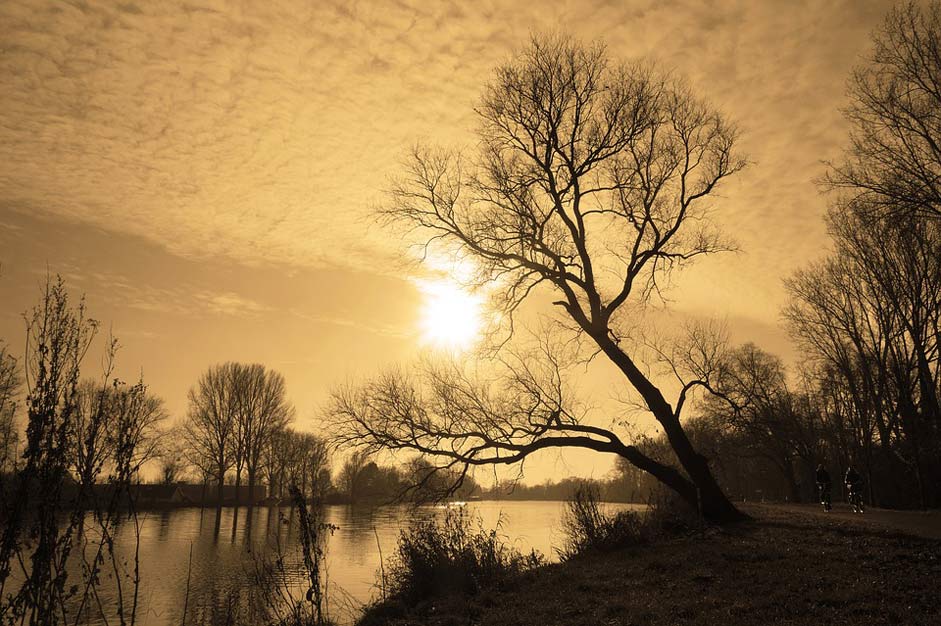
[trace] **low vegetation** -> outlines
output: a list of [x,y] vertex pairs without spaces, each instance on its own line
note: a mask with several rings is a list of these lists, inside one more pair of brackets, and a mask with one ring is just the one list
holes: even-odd
[[935,541],[907,536],[834,518],[828,519],[756,507],[745,509],[754,519],[725,527],[708,526],[658,537],[651,544],[634,546],[538,568],[487,594],[442,596],[395,615],[370,613],[359,626],[441,626],[455,624],[514,626],[545,626],[551,624],[582,626],[643,624],[653,626],[732,624],[742,626],[844,624],[937,624],[937,582],[941,576],[941,544]]
[[670,534],[702,528],[702,521],[686,504],[678,499],[664,496],[657,500],[652,500],[646,511],[624,510],[608,513],[600,497],[600,492],[596,484],[586,482],[579,487],[567,504],[561,524],[566,540],[557,553],[563,562],[574,558],[595,553],[604,553],[649,543]]
[[396,552],[383,567],[380,573],[384,599],[367,610],[360,624],[382,624],[406,614],[417,607],[447,596],[473,596],[506,588],[523,574],[546,562],[536,551],[524,554],[506,544],[499,534],[498,529],[485,529],[479,519],[473,519],[462,509],[447,509],[443,519],[431,518],[418,521],[402,532]]

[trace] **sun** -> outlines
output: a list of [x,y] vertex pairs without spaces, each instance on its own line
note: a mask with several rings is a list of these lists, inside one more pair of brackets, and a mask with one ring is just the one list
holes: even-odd
[[482,327],[482,318],[483,300],[481,296],[471,293],[454,281],[446,279],[419,281],[419,287],[423,295],[420,323],[422,341],[435,347],[459,351],[471,347],[479,337]]

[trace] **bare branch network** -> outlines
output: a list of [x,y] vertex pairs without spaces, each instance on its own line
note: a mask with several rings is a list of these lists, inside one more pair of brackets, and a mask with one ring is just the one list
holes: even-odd
[[623,347],[612,326],[625,305],[642,306],[658,296],[671,271],[700,256],[731,248],[708,219],[710,197],[723,180],[741,170],[746,162],[734,149],[736,130],[717,112],[693,96],[686,84],[645,62],[615,63],[601,45],[585,46],[565,37],[538,37],[511,62],[497,69],[477,108],[479,148],[468,155],[423,145],[412,150],[404,178],[393,185],[383,217],[423,237],[426,251],[439,247],[476,263],[478,284],[486,284],[511,331],[515,311],[538,288],[550,290],[560,316],[595,345],[625,376],[666,432],[689,479],[673,467],[653,461],[606,429],[591,426],[567,406],[560,384],[560,363],[546,349],[532,358],[501,362],[499,375],[487,385],[469,378],[460,369],[426,368],[415,377],[390,372],[360,387],[337,391],[332,409],[340,442],[375,448],[406,449],[432,456],[462,477],[471,466],[518,463],[537,450],[556,447],[581,447],[621,455],[657,478],[717,517],[731,518],[737,515],[711,476],[705,459],[696,453],[680,425],[678,413]]

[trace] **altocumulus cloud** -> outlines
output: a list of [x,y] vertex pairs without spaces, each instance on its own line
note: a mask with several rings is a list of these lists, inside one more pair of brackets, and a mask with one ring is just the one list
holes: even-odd
[[[414,131],[408,124],[429,101],[415,96],[448,89],[439,68],[443,60],[452,71],[462,50],[417,49],[403,37],[411,29],[432,31],[436,25],[417,8],[353,12],[343,3],[254,3],[213,5],[7,2],[0,9],[4,37],[0,69],[5,87],[0,99],[7,120],[0,132],[6,166],[0,174],[0,194],[23,210],[54,213],[149,237],[182,256],[225,255],[244,261],[270,261],[304,265],[364,262],[373,257],[379,241],[364,240],[362,230],[374,194]],[[454,114],[436,111],[432,121],[448,120]],[[408,41],[430,41],[418,31]]]
[[[681,73],[743,126],[742,147],[756,164],[726,189],[718,216],[749,256],[712,265],[713,281],[698,281],[703,293],[691,291],[694,304],[748,291],[764,305],[757,307],[735,298],[740,313],[765,318],[781,299],[777,278],[819,251],[825,238],[820,220],[824,204],[811,183],[823,159],[835,157],[846,132],[838,114],[846,74],[867,46],[867,34],[891,3],[877,0],[807,1],[802,3],[673,0],[667,1],[549,3],[503,2],[279,2],[75,2],[7,0],[0,5],[0,160],[0,196],[5,206],[86,222],[149,238],[174,253],[189,257],[220,256],[242,263],[274,263],[292,266],[349,265],[375,271],[399,246],[378,228],[368,228],[370,212],[404,150],[419,136],[445,143],[470,142],[474,103],[491,67],[507,57],[534,30],[563,28],[586,40],[603,37],[617,56],[652,55]],[[233,294],[215,294],[203,303],[220,312],[258,312]]]

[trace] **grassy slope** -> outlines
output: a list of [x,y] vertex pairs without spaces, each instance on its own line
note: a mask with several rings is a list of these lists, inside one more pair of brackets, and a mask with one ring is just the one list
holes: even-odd
[[378,611],[362,624],[415,624],[446,625],[487,624],[507,626],[686,624],[797,625],[846,624],[941,624],[941,542],[902,535],[841,520],[824,520],[791,512],[754,509],[756,520],[728,529],[708,529],[699,535],[666,540],[654,546],[638,547],[611,554],[588,556],[566,564],[548,566],[524,576],[513,587],[469,599],[453,598],[426,603],[406,616],[382,617]]

